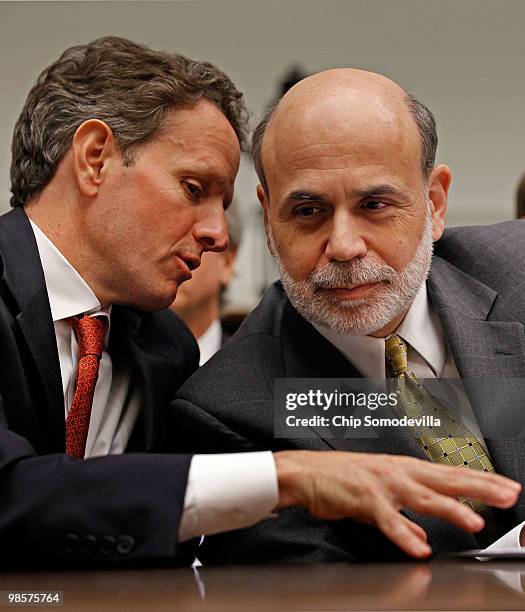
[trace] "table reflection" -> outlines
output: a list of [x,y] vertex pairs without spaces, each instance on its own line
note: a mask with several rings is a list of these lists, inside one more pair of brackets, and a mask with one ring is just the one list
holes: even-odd
[[88,572],[43,572],[5,573],[0,575],[0,590],[37,591],[64,591],[64,610],[124,610],[131,612],[138,610],[238,611],[255,610],[425,610],[525,610],[525,562],[488,562],[447,560],[428,563],[382,564],[336,564],[200,568],[197,577],[192,569],[121,570]]

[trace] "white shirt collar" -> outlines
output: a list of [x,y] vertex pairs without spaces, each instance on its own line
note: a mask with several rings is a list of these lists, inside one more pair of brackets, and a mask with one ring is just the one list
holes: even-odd
[[425,282],[418,292],[407,314],[396,332],[402,338],[428,363],[436,377],[440,376],[445,366],[447,355],[446,344],[442,327],[438,317],[431,306]]
[[[433,311],[427,294],[426,283],[423,283],[396,333],[402,337],[429,365],[438,378],[441,374],[445,366],[447,355],[446,345],[442,328],[439,319]],[[385,346],[384,339],[370,336],[357,336],[343,335],[314,323],[315,329],[345,355],[345,356],[364,377],[375,378],[385,378]]]
[[35,237],[45,279],[53,322],[83,313],[87,313],[91,315],[106,315],[109,319],[111,311],[111,306],[102,309],[98,299],[84,280],[56,247],[35,223],[30,221]]
[[222,334],[222,327],[219,319],[215,319],[197,341],[200,349],[200,360],[199,365],[203,365],[207,361],[221,348]]

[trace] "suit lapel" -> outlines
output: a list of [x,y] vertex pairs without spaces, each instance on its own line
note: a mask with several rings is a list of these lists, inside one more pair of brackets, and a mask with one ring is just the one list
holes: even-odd
[[487,320],[497,299],[497,292],[464,273],[439,257],[435,257],[428,283],[429,294],[433,305],[442,323],[445,335],[459,373],[462,378],[505,377],[525,377],[525,337],[523,326],[517,322],[493,321]]
[[[442,323],[447,340],[460,376],[464,379],[467,392],[497,472],[522,482],[525,472],[525,457],[522,440],[510,439],[507,431],[506,437],[490,434],[498,431],[498,425],[507,418],[507,423],[515,422],[523,437],[522,416],[523,395],[520,391],[520,379],[525,378],[525,338],[523,326],[518,322],[487,320],[494,309],[498,293],[436,256],[428,286],[430,297]],[[518,505],[505,513],[511,524],[525,519],[525,495],[521,495]]]
[[285,378],[361,378],[360,374],[350,362],[329,342],[322,336],[301,316],[295,310],[288,301],[283,313],[282,326],[282,341]]
[[0,249],[3,267],[3,278],[16,303],[18,310],[15,316],[21,332],[32,356],[44,390],[44,401],[48,410],[48,425],[43,444],[43,452],[65,447],[63,399],[59,361],[54,330],[44,277],[33,232],[23,209],[18,208],[0,217]]
[[141,397],[141,411],[127,448],[128,452],[146,451],[159,452],[165,447],[165,435],[164,418],[167,404],[174,396],[176,390],[180,383],[177,366],[180,361],[180,357],[173,348],[173,344],[158,336],[157,326],[152,322],[152,314],[139,312],[128,308],[115,306],[112,311],[112,326],[110,340],[110,351],[114,362],[124,365],[131,373],[130,393],[139,392]]

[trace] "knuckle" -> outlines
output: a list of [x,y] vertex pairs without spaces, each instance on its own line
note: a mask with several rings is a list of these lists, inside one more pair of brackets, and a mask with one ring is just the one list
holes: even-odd
[[427,510],[435,506],[436,502],[436,497],[429,492],[424,492],[418,496],[418,506],[420,509]]
[[497,474],[489,472],[480,472],[480,475],[485,479],[487,483],[489,483],[494,486],[500,487],[508,485],[508,479],[504,478]]
[[382,482],[388,481],[388,482],[392,481],[396,481],[398,479],[399,471],[396,467],[390,464],[384,465],[381,471],[378,475]]
[[459,519],[467,518],[471,511],[465,505],[455,498],[445,498],[443,505],[443,512],[445,516],[452,517]]
[[447,475],[446,481],[448,488],[454,492],[461,488],[464,483],[464,479],[462,474],[457,473],[457,471],[453,471],[453,472]]

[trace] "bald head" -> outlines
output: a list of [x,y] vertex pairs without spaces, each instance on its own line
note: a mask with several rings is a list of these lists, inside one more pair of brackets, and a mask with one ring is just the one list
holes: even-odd
[[402,149],[412,146],[417,148],[424,178],[428,177],[434,165],[437,138],[434,118],[427,108],[393,81],[379,74],[355,69],[335,69],[321,72],[302,80],[287,92],[275,107],[269,110],[254,132],[252,150],[257,172],[264,189],[268,193],[267,178],[264,168],[267,156],[276,161],[283,152],[290,152],[289,143],[299,144],[301,148],[326,140],[334,143],[334,135],[342,144],[349,141],[368,143],[382,140],[395,143]]
[[406,93],[401,87],[386,77],[375,73],[354,69],[332,69],[315,74],[300,81],[285,94],[276,107],[273,119],[277,119],[288,114],[312,110],[323,107],[327,110],[335,107],[336,113],[338,105],[346,103],[354,110],[360,110],[365,109],[370,105],[387,113],[394,111],[406,111],[404,101]]

